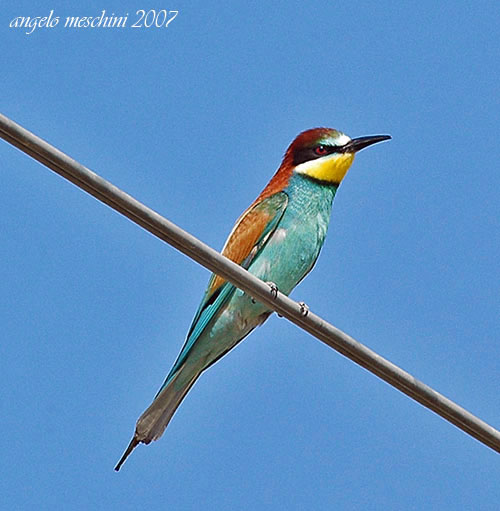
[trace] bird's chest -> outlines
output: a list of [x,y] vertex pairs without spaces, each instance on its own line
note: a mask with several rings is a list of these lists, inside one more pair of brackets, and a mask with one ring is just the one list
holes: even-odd
[[249,270],[263,280],[276,282],[280,291],[288,294],[303,277],[309,272],[317,258],[324,242],[328,227],[333,196],[329,197],[317,197],[303,194],[299,197],[292,197],[283,218],[258,258]]

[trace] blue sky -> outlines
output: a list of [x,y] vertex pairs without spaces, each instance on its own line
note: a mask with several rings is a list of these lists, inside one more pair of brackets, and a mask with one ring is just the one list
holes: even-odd
[[[496,2],[183,2],[153,5],[130,2],[20,2],[3,7],[0,20],[2,112],[211,245],[220,249],[235,220],[273,175],[289,142],[302,130],[317,126],[335,127],[352,136],[391,133],[393,140],[360,153],[335,199],[329,235],[314,271],[291,295],[334,324],[498,428],[500,424],[500,273],[499,70],[498,6]],[[159,442],[138,448],[117,475],[112,469],[132,435],[136,419],[148,405],[178,353],[209,277],[207,271],[6,143],[2,142],[0,199],[2,243],[0,372],[2,376],[0,490],[5,507],[20,509],[326,509],[497,510],[500,497],[500,459],[497,454],[276,315],[199,379]],[[29,35],[8,25],[15,16],[98,16],[102,10],[135,19],[137,9],[179,9],[179,15],[166,29],[40,28]]]

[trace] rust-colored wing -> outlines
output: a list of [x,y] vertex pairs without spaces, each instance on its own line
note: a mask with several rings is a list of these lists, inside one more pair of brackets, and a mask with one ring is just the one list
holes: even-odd
[[[279,192],[253,205],[243,213],[237,221],[226,242],[222,250],[222,254],[231,260],[247,268],[255,256],[261,249],[269,237],[274,231],[286,208],[288,201],[288,196],[283,192]],[[213,275],[209,283],[207,294],[211,295],[225,282],[223,278],[219,276]]]
[[[288,202],[288,195],[283,192],[278,192],[255,203],[238,219],[223,249],[223,254],[230,259],[247,269],[252,261],[260,252],[278,225],[286,209]],[[222,309],[232,294],[234,286],[217,275],[213,274],[209,282],[208,287],[190,328],[186,341],[172,369],[166,379],[159,392],[165,387],[186,358],[190,350],[207,325]]]

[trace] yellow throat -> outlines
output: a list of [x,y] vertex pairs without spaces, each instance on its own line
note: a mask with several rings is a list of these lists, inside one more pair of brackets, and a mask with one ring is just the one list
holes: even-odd
[[347,173],[354,159],[354,153],[335,153],[325,157],[304,162],[295,167],[295,172],[302,174],[314,179],[326,182],[335,183],[340,183]]

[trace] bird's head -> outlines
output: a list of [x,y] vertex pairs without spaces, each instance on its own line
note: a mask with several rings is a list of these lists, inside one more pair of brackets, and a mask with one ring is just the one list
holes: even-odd
[[346,174],[353,161],[355,154],[362,149],[375,143],[390,139],[389,135],[366,136],[352,139],[346,135],[336,130],[327,128],[315,128],[303,132],[297,136],[288,148],[282,162],[275,175],[257,198],[255,202],[285,189],[288,185],[292,175],[299,174],[322,183],[338,186]]
[[333,129],[325,128],[315,128],[303,132],[297,136],[288,149],[283,160],[283,165],[293,169],[294,173],[301,174],[315,180],[338,185],[345,176],[352,163],[357,152],[368,146],[392,138],[387,135],[366,136],[352,139],[343,133]]

